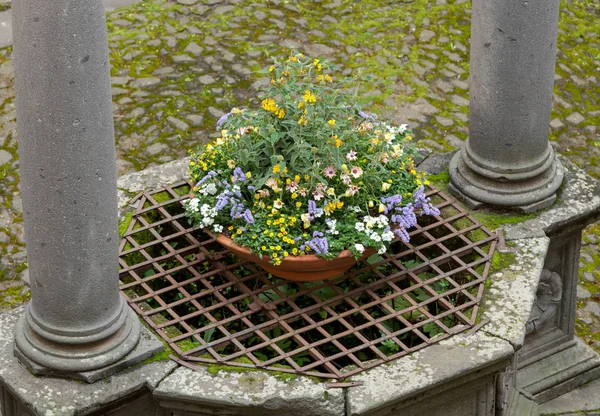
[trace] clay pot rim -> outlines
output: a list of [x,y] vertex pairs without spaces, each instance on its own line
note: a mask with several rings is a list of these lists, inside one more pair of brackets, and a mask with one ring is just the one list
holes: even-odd
[[[254,253],[245,246],[237,244],[234,240],[222,233],[215,233],[205,229],[204,231],[222,245],[226,247],[232,245],[236,245],[236,250],[238,250],[249,256],[253,256],[261,261],[270,262],[271,257],[267,255],[262,255],[262,259],[258,254]],[[353,253],[349,250],[343,250],[334,258],[329,260],[314,254],[306,254],[299,256],[291,255],[282,259],[282,263],[287,260],[310,262],[323,261],[327,262],[339,259],[351,258],[355,259]],[[365,253],[372,250],[371,248],[366,248]]]

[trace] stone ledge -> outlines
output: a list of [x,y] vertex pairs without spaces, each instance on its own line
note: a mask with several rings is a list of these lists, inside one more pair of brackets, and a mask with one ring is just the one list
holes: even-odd
[[352,416],[375,413],[373,414],[386,414],[385,409],[394,406],[396,410],[404,407],[402,403],[412,404],[430,399],[436,395],[474,380],[478,380],[507,366],[515,352],[508,342],[480,331],[473,334],[460,334],[392,362],[352,376],[352,382],[363,382],[362,386],[350,388],[348,392],[348,401]]
[[226,415],[253,416],[285,415],[290,416],[345,416],[345,397],[343,389],[327,389],[323,383],[317,383],[306,377],[289,375],[283,378],[266,371],[220,371],[213,375],[205,368],[199,367],[197,371],[181,366],[172,374],[162,381],[154,391],[154,395],[162,407],[177,411],[190,412],[189,414],[221,414],[220,411],[226,411]]
[[507,341],[517,350],[523,346],[525,337],[525,327],[534,303],[539,280],[544,264],[550,240],[548,237],[522,239],[515,241],[516,245],[512,253],[514,257],[509,266],[499,271],[492,272],[488,279],[491,285],[486,288],[482,302],[483,311],[480,319],[489,321],[482,330],[492,335]]
[[94,384],[88,384],[73,380],[49,377],[37,377],[28,372],[13,355],[14,327],[24,308],[19,308],[0,315],[0,384],[20,400],[27,409],[34,414],[46,416],[72,416],[86,414],[99,409],[119,399],[144,389],[153,390],[163,378],[173,371],[177,366],[174,362],[162,361],[132,367],[117,374]]
[[524,222],[506,227],[506,239],[511,240],[535,236],[539,236],[540,230],[549,235],[572,224],[577,224],[580,228],[600,218],[600,183],[586,174],[583,170],[574,165],[562,156],[557,155],[565,169],[565,179],[561,190],[559,189],[557,202],[548,209],[537,214],[536,218],[531,219]]

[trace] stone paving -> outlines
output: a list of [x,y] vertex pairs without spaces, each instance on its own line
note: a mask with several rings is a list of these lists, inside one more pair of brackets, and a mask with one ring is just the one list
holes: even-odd
[[[404,2],[335,0],[306,2],[274,0],[259,2],[244,0],[146,0],[140,3],[108,12],[109,43],[111,51],[112,83],[119,174],[135,171],[183,157],[190,148],[215,136],[215,121],[233,106],[246,106],[257,102],[252,89],[269,81],[254,72],[270,63],[271,56],[283,56],[293,48],[311,56],[326,58],[341,66],[341,74],[348,74],[358,69],[375,78],[361,83],[362,98],[367,107],[398,122],[409,122],[422,146],[446,152],[460,146],[468,133],[468,118],[470,2],[463,0],[418,0]],[[596,178],[600,177],[600,79],[600,4],[595,0],[574,0],[562,2],[553,109],[549,129],[552,142],[556,149]],[[0,308],[14,307],[28,299],[27,259],[22,226],[22,204],[20,198],[11,46],[0,50]],[[581,284],[578,291],[579,307],[578,333],[600,352],[600,259],[598,252],[600,224],[586,229],[581,258]]]

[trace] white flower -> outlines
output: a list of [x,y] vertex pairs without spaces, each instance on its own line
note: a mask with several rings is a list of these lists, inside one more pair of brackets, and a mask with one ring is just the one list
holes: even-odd
[[211,184],[206,185],[206,187],[204,188],[207,193],[214,196],[217,191],[216,185],[213,183],[209,183]]
[[403,124],[399,126],[398,131],[400,134],[405,133],[403,132],[407,130],[407,124]]
[[223,230],[223,226],[219,224],[214,224],[213,229],[216,233],[221,233]]
[[376,242],[381,242],[381,237],[380,235],[376,233],[372,233],[370,236],[370,239]]
[[361,222],[357,222],[355,225],[355,229],[360,232],[365,230],[365,224]]
[[386,245],[382,245],[378,251],[378,255],[379,253],[380,255],[385,253],[387,250],[385,246]]
[[188,208],[193,211],[196,212],[198,212],[198,208],[199,200],[198,198],[194,198],[188,201]]
[[364,252],[365,248],[362,244],[355,244],[355,247],[356,251],[357,251],[362,254]]
[[389,232],[385,232],[381,235],[381,239],[384,241],[388,241],[386,242],[392,241],[394,237],[394,233],[391,231],[387,231]]
[[204,217],[202,221],[205,227],[207,227],[213,224],[214,223],[214,219],[210,217]]

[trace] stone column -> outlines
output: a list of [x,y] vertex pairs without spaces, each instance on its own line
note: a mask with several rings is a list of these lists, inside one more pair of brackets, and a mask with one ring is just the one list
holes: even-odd
[[21,184],[24,212],[24,222],[32,292],[32,299],[16,328],[15,355],[35,373],[66,374],[100,369],[121,359],[137,345],[140,333],[140,322],[118,292],[118,230],[116,180],[116,163],[105,13],[101,0],[14,0],[12,4],[14,35],[14,59]]
[[536,211],[552,204],[563,179],[563,169],[548,141],[549,123],[552,100],[558,25],[559,0],[533,1],[529,0],[473,0],[472,5],[470,68],[470,135],[460,152],[455,155],[449,166],[452,190],[464,198],[469,205],[476,207],[483,205],[506,206],[526,212]]

